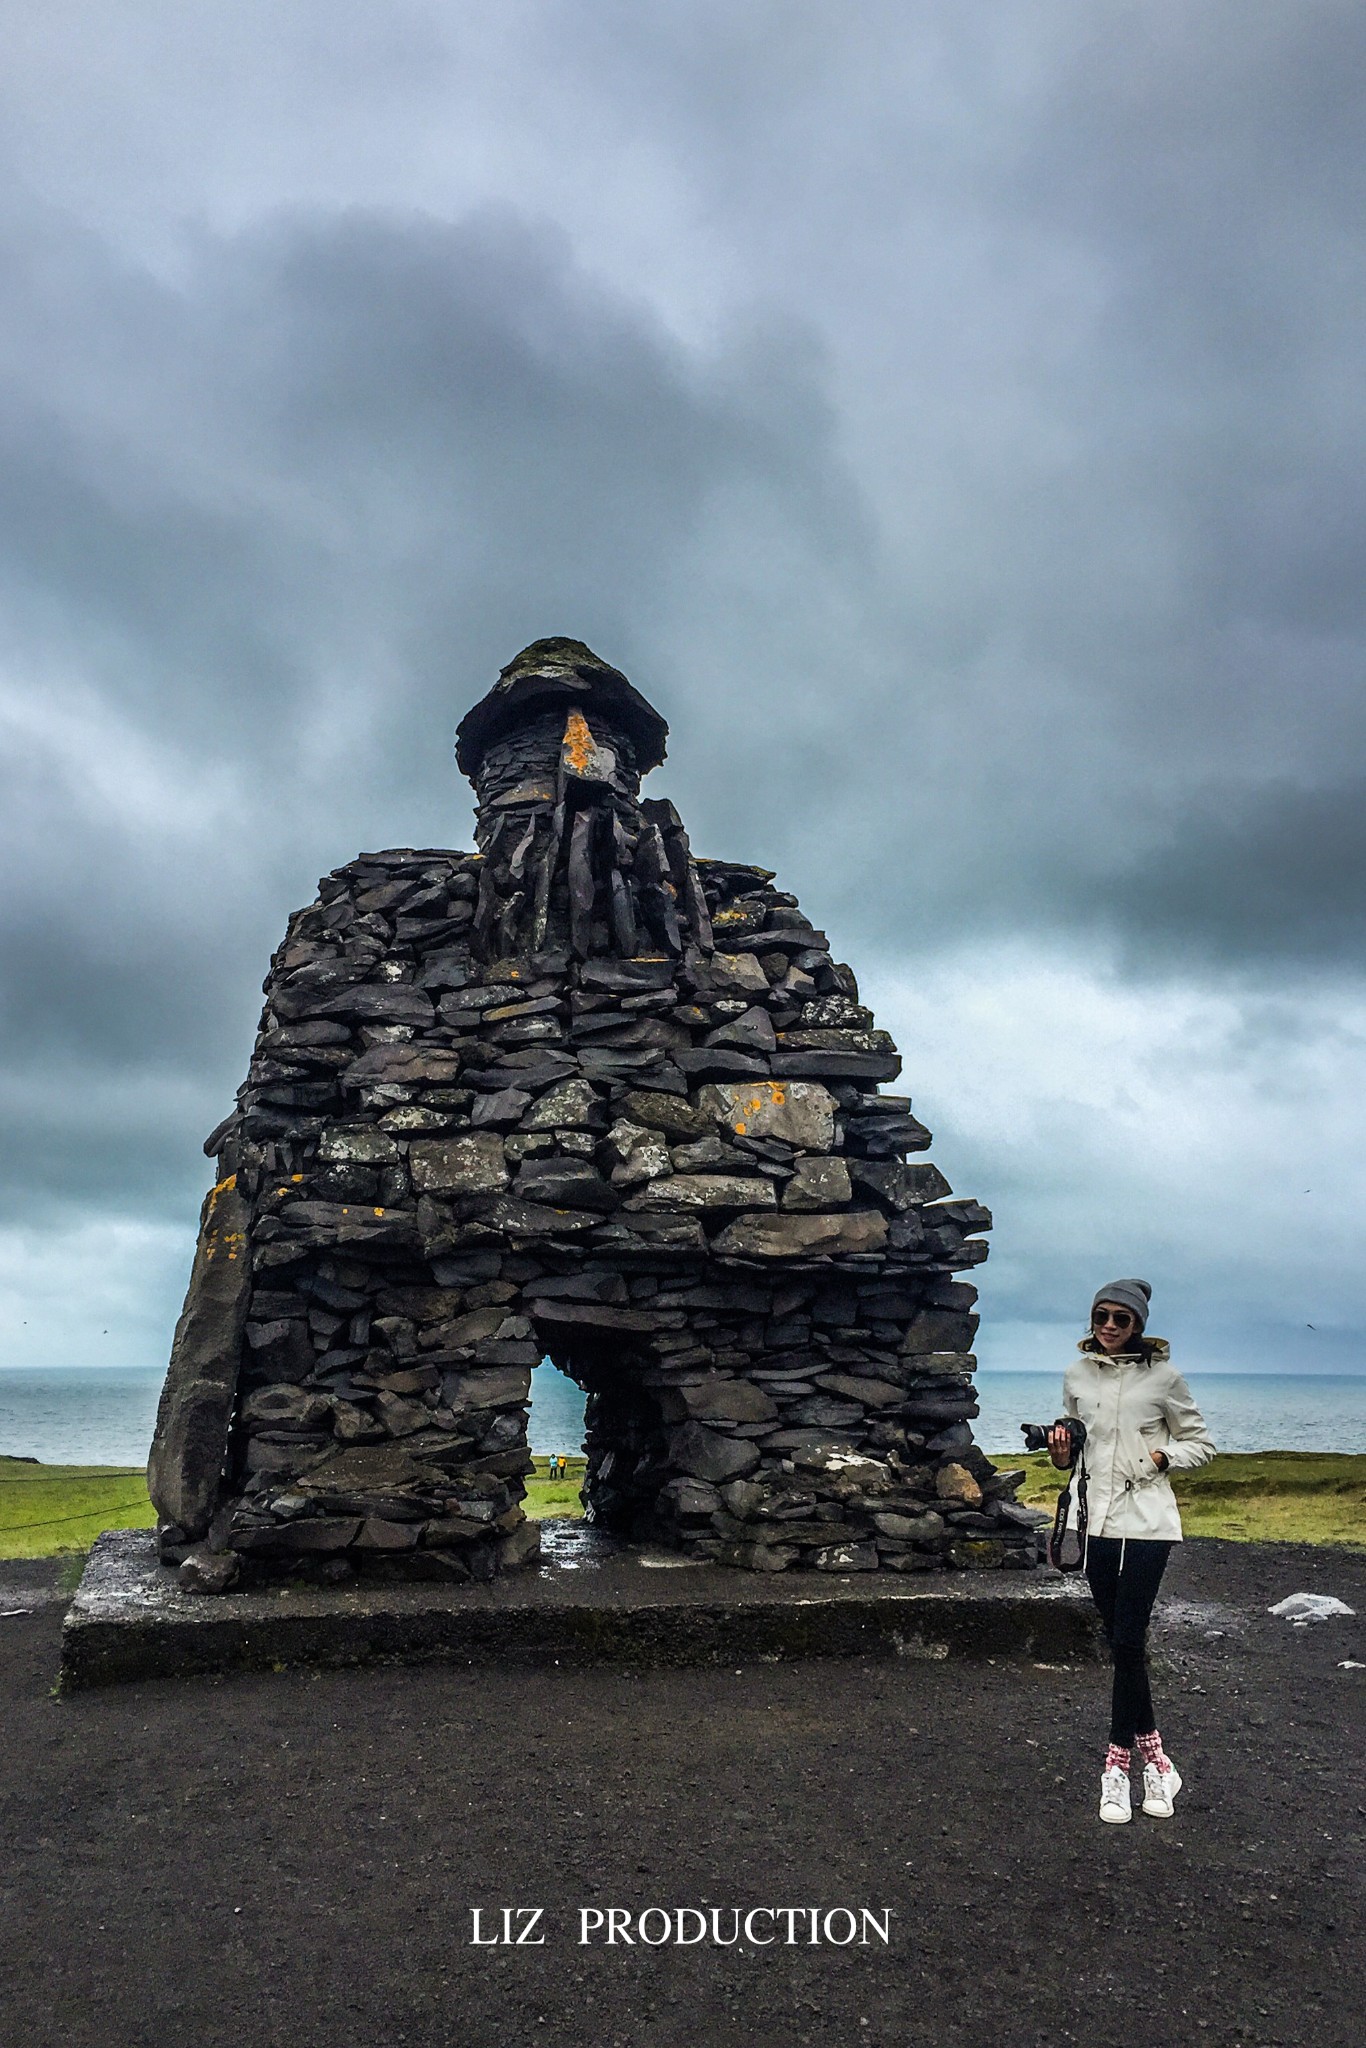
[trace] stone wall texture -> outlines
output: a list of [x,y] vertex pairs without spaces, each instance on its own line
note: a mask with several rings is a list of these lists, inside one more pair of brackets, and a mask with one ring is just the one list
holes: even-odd
[[326,876],[272,959],[258,1039],[237,1107],[205,1144],[219,1164],[158,1425],[152,1468],[163,1558],[206,1591],[287,1569],[340,1582],[354,1574],[480,1579],[535,1558],[538,1531],[522,1514],[530,1369],[547,1356],[588,1391],[586,1513],[605,1528],[753,1570],[894,1571],[1033,1564],[1032,1519],[972,1440],[974,1288],[954,1276],[985,1259],[990,1215],[917,1157],[931,1142],[904,1095],[883,1093],[901,1062],[826,941],[765,869],[695,857],[673,806],[639,797],[639,776],[663,754],[663,720],[580,643],[551,640],[527,649],[462,725],[460,755],[480,794],[476,852],[399,848],[362,856]]

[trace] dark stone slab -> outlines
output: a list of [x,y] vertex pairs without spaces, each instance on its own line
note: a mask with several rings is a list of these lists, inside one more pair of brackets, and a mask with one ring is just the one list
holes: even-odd
[[644,990],[660,990],[670,986],[675,972],[674,962],[666,957],[643,956],[632,959],[586,960],[580,972],[580,984],[585,990],[615,993],[632,993]]
[[430,996],[413,988],[399,985],[353,987],[310,1006],[309,1013],[325,1017],[408,1025],[421,1029],[430,1029],[435,1019],[435,1008]]
[[723,1048],[697,1048],[676,1055],[676,1065],[693,1080],[722,1080],[748,1077],[767,1078],[769,1073],[768,1061],[749,1054]]
[[514,1190],[516,1196],[524,1201],[548,1203],[553,1206],[589,1209],[608,1214],[619,1206],[620,1196],[602,1177],[588,1159],[557,1156],[525,1160],[519,1170]]
[[776,1052],[769,1063],[774,1076],[806,1077],[829,1080],[881,1081],[895,1079],[901,1071],[900,1055],[869,1052],[829,1050]]
[[922,1659],[1010,1657],[1051,1662],[1099,1659],[1103,1649],[1090,1596],[1073,1582],[1035,1572],[928,1571],[908,1581],[876,1573],[770,1576],[717,1565],[687,1563],[674,1553],[627,1547],[576,1524],[545,1524],[541,1565],[486,1584],[359,1584],[340,1589],[293,1586],[212,1597],[180,1591],[173,1573],[157,1564],[151,1532],[111,1532],[98,1539],[64,1624],[60,1686],[65,1692],[125,1681],[307,1665],[337,1667],[376,1663],[595,1664],[670,1667],[731,1663],[738,1659],[849,1656]]
[[213,1512],[225,1453],[239,1369],[251,1284],[248,1236],[250,1209],[232,1180],[217,1185],[205,1199],[189,1288],[175,1333],[169,1367],[159,1405],[148,1470],[149,1492],[161,1516],[195,1537],[204,1534]]

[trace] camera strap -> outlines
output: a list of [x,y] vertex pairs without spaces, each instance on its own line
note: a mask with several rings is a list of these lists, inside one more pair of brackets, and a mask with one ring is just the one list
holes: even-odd
[[1085,1458],[1084,1452],[1075,1473],[1077,1492],[1077,1553],[1070,1560],[1065,1557],[1065,1543],[1074,1476],[1069,1472],[1068,1481],[1058,1497],[1053,1526],[1047,1542],[1048,1561],[1061,1573],[1073,1573],[1081,1567],[1085,1558],[1088,1518]]

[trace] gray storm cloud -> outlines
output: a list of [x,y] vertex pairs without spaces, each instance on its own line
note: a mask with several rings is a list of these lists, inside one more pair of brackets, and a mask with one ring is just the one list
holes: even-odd
[[[698,846],[771,864],[892,1004],[912,1086],[930,1076],[955,1179],[1007,1198],[993,1279],[1002,1314],[1046,1320],[1090,1240],[1180,1264],[1195,1299],[1201,1216],[1162,1173],[1125,1172],[1118,1208],[1092,1108],[1083,1145],[1049,1062],[1078,960],[1098,977],[1116,1089],[1209,1140],[1186,1000],[1220,1047],[1235,1121],[1266,1083],[1265,1046],[1297,1028],[1298,1144],[1360,1086],[1363,674],[1360,87],[1366,22],[1345,8],[971,6],[873,7],[852,20],[764,4],[654,11],[590,1],[478,20],[441,5],[262,8],[96,8],[34,22],[0,85],[10,140],[0,168],[0,835],[2,1228],[24,1234],[16,1290],[96,1225],[189,1232],[203,1174],[197,1146],[241,1078],[269,949],[320,873],[368,844],[469,843],[469,804],[449,754],[454,721],[518,645],[547,632],[579,634],[641,682],[674,727],[658,786],[681,804]],[[1015,1099],[941,1057],[915,985],[938,987],[945,1024],[1015,1058]],[[130,1329],[167,1328],[175,1306],[159,1254]],[[1326,1322],[1358,1312],[1351,1256],[1333,1248]],[[1052,996],[1000,967],[1003,946],[1055,964]],[[1036,1168],[1006,1131],[1005,1099],[1032,1103]],[[1278,1253],[1292,1270],[1324,1242],[1297,1214]],[[1217,1250],[1219,1300],[1237,1295],[1236,1233]]]

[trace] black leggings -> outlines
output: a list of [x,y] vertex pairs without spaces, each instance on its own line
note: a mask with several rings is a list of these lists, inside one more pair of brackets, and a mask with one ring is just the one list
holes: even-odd
[[1173,1543],[1167,1541],[1091,1536],[1087,1546],[1086,1575],[1112,1654],[1114,1667],[1110,1743],[1130,1749],[1138,1735],[1153,1732],[1156,1724],[1145,1658],[1146,1630]]

